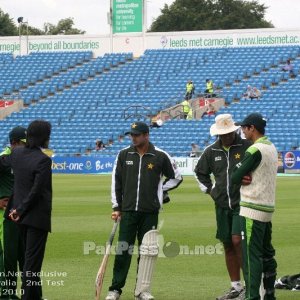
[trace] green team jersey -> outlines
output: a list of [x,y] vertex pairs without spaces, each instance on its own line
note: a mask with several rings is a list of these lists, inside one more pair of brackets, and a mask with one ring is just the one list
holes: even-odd
[[260,142],[263,143],[270,143],[267,138],[268,137],[264,136],[255,141],[255,143],[246,150],[245,155],[243,159],[240,163],[238,163],[234,169],[231,177],[232,183],[236,184],[240,184],[242,182],[243,176],[244,176],[255,170],[259,165],[262,159],[262,157],[261,153],[255,146],[255,144]]
[[[2,169],[0,172],[0,199],[6,197],[10,197],[12,194],[14,181],[14,177],[11,168],[7,167],[9,168]],[[12,148],[8,147],[4,149],[4,150],[1,154],[0,152],[0,156],[6,155],[10,155],[11,153],[11,149]]]

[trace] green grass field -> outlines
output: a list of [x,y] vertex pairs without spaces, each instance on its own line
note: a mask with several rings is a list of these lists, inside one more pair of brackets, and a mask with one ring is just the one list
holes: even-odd
[[[52,232],[48,240],[46,255],[43,266],[45,274],[42,279],[43,283],[44,297],[50,300],[85,300],[94,299],[94,281],[102,256],[91,250],[88,256],[84,254],[84,242],[93,242],[98,246],[104,245],[112,228],[110,197],[110,176],[54,175],[53,180],[54,198],[53,205]],[[224,256],[219,254],[207,254],[191,255],[186,254],[170,258],[158,258],[153,283],[153,293],[157,299],[181,299],[213,299],[229,288],[229,281],[224,261]],[[192,250],[197,246],[215,245],[219,242],[215,238],[215,221],[213,204],[209,197],[201,193],[196,182],[193,177],[185,177],[182,185],[175,191],[171,192],[171,202],[165,206],[160,218],[162,225],[160,232],[165,242],[172,241],[185,246]],[[277,207],[273,222],[273,243],[277,251],[278,275],[300,273],[299,251],[300,247],[300,223],[299,219],[300,205],[300,177],[282,177],[278,179],[277,198]],[[136,264],[136,257],[133,257],[132,264],[122,298],[123,300],[132,299],[135,280]],[[101,300],[104,298],[111,280],[114,256],[111,256],[105,278]],[[278,291],[278,299],[300,299],[300,292]],[[55,276],[49,278],[47,272],[57,272]],[[65,277],[61,277],[63,271],[67,273]]]

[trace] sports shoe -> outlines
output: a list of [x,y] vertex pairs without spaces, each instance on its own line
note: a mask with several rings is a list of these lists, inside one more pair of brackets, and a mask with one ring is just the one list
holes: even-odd
[[216,300],[222,300],[233,299],[240,300],[244,299],[244,295],[245,295],[244,289],[243,289],[240,291],[235,290],[232,286],[231,288],[225,295],[217,297]]
[[292,290],[293,291],[300,291],[300,278],[298,278],[296,282],[296,284]]
[[274,287],[278,289],[290,289],[288,282],[288,276],[284,276],[280,278],[275,281]]
[[237,298],[234,299],[238,300],[244,300],[246,297],[246,292],[245,288],[243,289],[242,290]]
[[120,297],[120,293],[116,290],[112,291],[109,291],[105,299],[106,300],[118,300]]
[[275,281],[274,287],[278,289],[296,290],[300,290],[300,274],[296,274],[294,275],[288,275],[281,277]]
[[155,299],[151,294],[150,292],[142,292],[139,296],[134,299],[139,300],[153,300]]

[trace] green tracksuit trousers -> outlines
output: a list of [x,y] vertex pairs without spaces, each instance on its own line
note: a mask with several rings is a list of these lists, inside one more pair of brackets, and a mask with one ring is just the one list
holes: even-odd
[[0,267],[1,275],[0,279],[2,283],[1,286],[1,296],[11,296],[17,294],[17,285],[18,275],[23,271],[24,259],[24,247],[20,237],[18,225],[11,221],[2,218],[1,224],[1,228],[0,259]]
[[276,277],[276,272],[277,264],[274,258],[275,252],[271,242],[272,236],[272,226],[271,222],[262,222],[244,217],[241,217],[242,242],[243,258],[243,271],[246,287],[246,296],[245,300],[261,300],[259,292],[262,275],[263,275],[264,288],[266,292],[263,300],[275,300],[275,293],[274,284]]
[[[4,219],[3,224],[3,231],[4,253],[4,267],[6,274],[7,289],[9,290],[9,294],[13,295],[16,293],[18,274],[23,271],[24,261],[24,247],[19,230],[18,225],[12,221]],[[19,272],[17,271],[19,266]]]
[[119,231],[118,245],[117,247],[114,265],[113,274],[112,284],[108,290],[116,290],[121,293],[126,281],[127,276],[131,262],[132,254],[136,238],[137,238],[139,247],[141,245],[144,234],[149,231],[157,228],[158,220],[158,213],[149,213],[137,212],[134,211],[130,212],[122,212]]

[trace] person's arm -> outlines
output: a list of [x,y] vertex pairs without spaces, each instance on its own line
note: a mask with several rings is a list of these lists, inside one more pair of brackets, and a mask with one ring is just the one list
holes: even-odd
[[48,183],[47,179],[52,176],[51,169],[52,162],[50,158],[48,157],[44,157],[39,163],[36,170],[32,187],[28,195],[24,198],[22,202],[16,209],[17,215],[21,216],[27,212],[34,203],[38,200],[40,196],[43,192],[46,184]]
[[261,91],[257,89],[257,97],[260,98],[261,96]]
[[205,150],[199,159],[194,171],[196,179],[202,192],[209,194],[213,186],[210,173],[211,174],[212,173],[209,162],[208,152],[206,151]]
[[165,152],[163,165],[162,172],[165,177],[165,179],[162,187],[164,192],[167,192],[178,187],[181,183],[183,179],[176,164],[170,156],[166,153]]
[[248,176],[253,171],[257,168],[260,163],[262,158],[261,153],[254,145],[250,147],[249,147],[245,153],[245,155],[242,161],[235,166],[231,175],[231,180],[233,184],[242,184],[244,177],[244,176]]
[[7,155],[5,154],[1,156],[0,157],[0,171],[6,171],[6,170],[11,168],[11,155]]
[[4,197],[0,199],[0,210],[2,210],[6,209],[9,198],[8,197]]
[[122,168],[120,156],[120,152],[115,161],[115,162],[112,174],[111,196],[111,198],[113,211],[118,211],[120,212],[122,208]]

